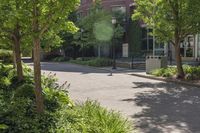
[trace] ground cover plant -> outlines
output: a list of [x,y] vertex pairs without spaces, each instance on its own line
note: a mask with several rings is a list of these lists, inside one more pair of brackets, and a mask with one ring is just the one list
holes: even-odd
[[[199,66],[195,66],[183,65],[183,69],[186,75],[185,74],[185,79],[190,80],[200,80],[200,68]],[[161,77],[172,77],[176,75],[177,75],[177,71],[176,67],[172,66],[171,67],[158,69],[151,72],[150,74]]]
[[0,60],[2,60],[4,62],[12,62],[12,57],[13,59],[12,55],[12,51],[7,50],[3,49],[0,49]]
[[74,104],[70,98],[67,89],[69,88],[69,84],[67,82],[61,86],[56,83],[57,79],[55,78],[55,74],[51,74],[51,73],[46,76],[42,76],[42,84],[44,100],[45,110],[42,114],[37,113],[36,108],[35,97],[34,93],[33,74],[32,70],[28,67],[24,65],[23,67],[24,75],[24,81],[18,82],[15,70],[12,65],[5,65],[0,63],[0,133],[17,133],[21,132],[30,133],[91,133],[126,133],[130,132],[131,128],[130,123],[119,114],[113,111],[109,111],[101,106],[96,102],[88,101],[82,104]]

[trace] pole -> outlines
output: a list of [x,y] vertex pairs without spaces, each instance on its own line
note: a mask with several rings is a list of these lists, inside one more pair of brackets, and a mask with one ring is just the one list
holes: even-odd
[[84,61],[84,56],[83,58],[84,54],[84,50],[83,52],[84,49],[84,45],[82,41],[83,31],[83,29],[81,29],[81,37],[80,37],[82,48],[82,52],[80,53],[82,53],[81,57],[82,55],[82,61]]
[[116,69],[116,59],[115,52],[115,48],[114,37],[112,43],[113,41],[113,68],[111,69]]

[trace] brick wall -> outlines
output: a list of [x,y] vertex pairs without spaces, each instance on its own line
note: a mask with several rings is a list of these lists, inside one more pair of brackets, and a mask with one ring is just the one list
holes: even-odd
[[[112,9],[112,7],[117,6],[121,6],[126,7],[126,11],[127,15],[130,15],[130,6],[133,2],[133,0],[102,0],[101,3],[102,3],[102,7],[106,10],[111,11]],[[94,0],[81,0],[81,4],[78,11],[83,16],[87,15],[88,9],[89,11],[90,6]]]

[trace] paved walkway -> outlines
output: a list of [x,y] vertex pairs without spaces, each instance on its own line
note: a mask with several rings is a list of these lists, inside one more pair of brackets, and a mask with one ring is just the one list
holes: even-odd
[[69,64],[59,63],[42,63],[42,68],[45,73],[51,72],[56,73],[60,84],[64,83],[66,81],[70,82],[71,86],[69,91],[71,96],[75,101],[82,102],[88,99],[97,100],[104,106],[121,112],[124,115],[135,122],[135,126],[142,132],[147,133],[200,133],[200,92],[199,88],[176,85],[172,83],[167,83],[160,81],[153,80],[137,77],[129,75],[130,71],[120,71],[114,72],[113,76],[108,76],[110,75],[109,71],[105,70],[100,70],[82,66]]

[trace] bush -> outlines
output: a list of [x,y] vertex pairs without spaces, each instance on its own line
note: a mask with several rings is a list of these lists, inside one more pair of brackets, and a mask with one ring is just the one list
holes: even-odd
[[107,58],[84,58],[84,60],[81,59],[83,58],[78,58],[75,60],[70,60],[71,63],[79,64],[84,65],[92,66],[96,67],[100,67],[111,66],[112,64],[112,60]]
[[76,133],[74,132],[81,133],[83,132],[88,133],[129,133],[131,130],[131,124],[118,113],[111,111],[109,111],[101,107],[97,102],[87,101],[83,104],[82,105],[78,105],[69,110],[63,110],[61,111],[62,117],[59,121],[57,127],[57,132],[64,132]]
[[31,84],[25,84],[27,83],[24,84],[16,89],[14,96],[17,97],[29,98],[34,99],[35,97],[34,90],[34,86]]
[[9,86],[10,86],[12,81],[16,75],[16,73],[13,68],[12,65],[4,65],[0,63],[0,89],[7,89],[8,87]]
[[49,53],[45,54],[45,60],[51,60],[57,57],[63,57],[59,54],[55,53]]
[[[186,76],[185,77],[186,79],[191,80],[199,80],[200,78],[200,67],[191,66],[187,65],[183,65],[183,68]],[[170,67],[166,68],[163,68],[152,71],[151,74],[156,76],[165,77],[171,77],[177,74],[177,70],[176,67]]]
[[25,67],[26,75],[25,81],[21,83],[14,82],[15,73],[14,69],[7,65],[0,64],[0,79],[5,79],[0,82],[0,133],[22,133],[20,132],[28,133],[80,133],[84,132],[93,133],[128,133],[131,127],[128,121],[121,117],[119,113],[116,113],[112,111],[109,111],[101,107],[98,103],[89,101],[81,105],[74,105],[69,96],[67,90],[70,86],[67,82],[60,86],[56,83],[57,80],[54,75],[50,73],[49,75],[42,77],[42,83],[44,99],[45,106],[45,110],[43,114],[38,114],[36,111],[34,90],[32,73],[29,69]]
[[174,67],[167,67],[169,68],[164,68],[158,69],[152,72],[151,74],[158,76],[166,77],[170,77],[174,76],[177,72],[176,68]]
[[68,57],[56,57],[52,59],[52,61],[57,62],[63,62],[68,61],[72,58]]
[[4,63],[10,63],[14,60],[11,58],[13,58],[12,51],[0,49],[0,60],[3,60]]

